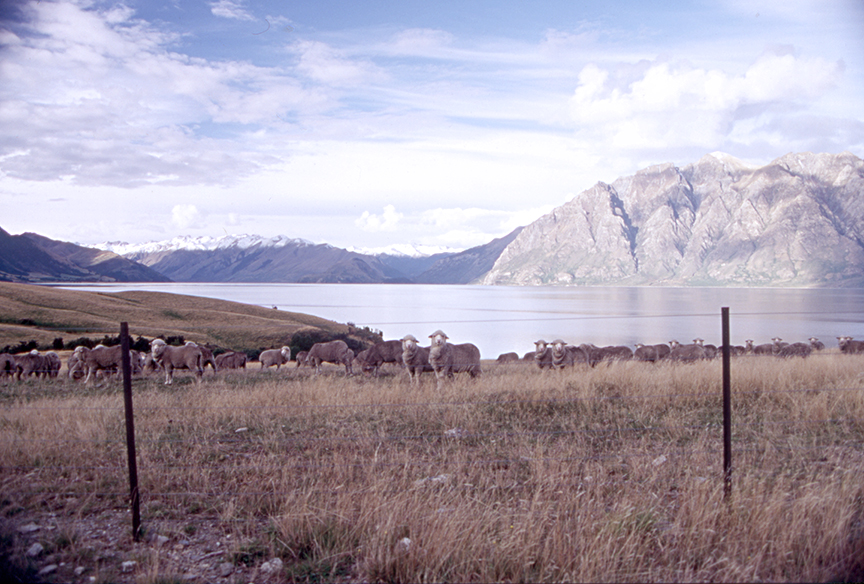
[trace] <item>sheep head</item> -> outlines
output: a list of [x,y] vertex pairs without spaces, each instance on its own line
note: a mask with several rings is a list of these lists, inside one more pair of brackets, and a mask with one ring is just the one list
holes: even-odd
[[448,338],[446,334],[442,330],[438,330],[429,336],[432,340],[432,346],[441,346],[445,345]]

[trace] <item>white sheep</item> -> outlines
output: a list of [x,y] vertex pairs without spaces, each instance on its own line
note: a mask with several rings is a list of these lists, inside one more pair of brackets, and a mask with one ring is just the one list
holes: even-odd
[[439,330],[429,336],[432,340],[429,355],[429,362],[435,372],[439,390],[443,387],[444,380],[453,378],[455,373],[466,372],[473,378],[481,375],[480,352],[476,346],[470,343],[455,345],[448,343],[446,334]]
[[280,369],[281,365],[290,361],[291,356],[290,351],[290,347],[284,346],[280,349],[271,349],[261,352],[259,356],[259,361],[261,364],[261,369],[265,369],[275,365],[277,369]]

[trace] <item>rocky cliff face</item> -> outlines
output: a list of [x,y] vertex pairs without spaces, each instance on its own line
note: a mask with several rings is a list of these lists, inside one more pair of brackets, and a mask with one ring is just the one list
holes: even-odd
[[712,154],[680,169],[670,164],[654,166],[609,184],[599,183],[525,228],[503,252],[481,283],[523,285],[559,284],[801,286],[859,286],[864,284],[864,161],[847,152],[840,154],[789,154],[763,167],[750,167],[724,154]]

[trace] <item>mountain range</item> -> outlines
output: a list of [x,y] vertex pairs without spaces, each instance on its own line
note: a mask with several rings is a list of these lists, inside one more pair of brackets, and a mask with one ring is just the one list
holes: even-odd
[[790,153],[764,166],[750,166],[726,154],[715,153],[680,168],[672,164],[655,165],[608,184],[600,182],[532,223],[484,245],[459,252],[447,251],[429,254],[349,250],[283,236],[268,238],[252,235],[205,238],[180,237],[169,241],[132,245],[120,242],[103,243],[93,248],[53,240],[31,233],[13,236],[0,229],[0,280],[27,282],[98,281],[413,283],[512,285],[648,285],[817,286],[856,287],[864,285],[864,161],[849,152],[838,154]]
[[712,154],[680,169],[671,164],[653,166],[609,184],[599,183],[526,227],[503,252],[480,282],[489,285],[658,285],[809,286],[858,287],[864,284],[864,161],[849,152],[834,155],[803,153],[785,155],[762,167],[749,166],[725,154]]

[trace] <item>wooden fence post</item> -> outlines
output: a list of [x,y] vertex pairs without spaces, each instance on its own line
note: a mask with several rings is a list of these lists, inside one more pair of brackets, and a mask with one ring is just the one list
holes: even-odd
[[120,335],[121,339],[122,367],[126,424],[126,435],[132,519],[133,537],[135,541],[139,541],[141,524],[140,515],[140,501],[138,484],[133,411],[132,402],[131,367],[130,354],[130,342],[127,322],[122,322]]
[[731,444],[731,380],[730,367],[731,361],[729,321],[729,308],[724,306],[721,310],[722,330],[722,382],[723,404],[723,426],[724,460],[723,464],[724,472],[724,495],[727,502],[731,496],[732,455]]

